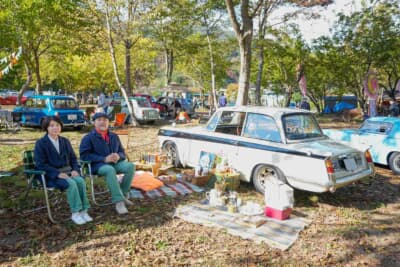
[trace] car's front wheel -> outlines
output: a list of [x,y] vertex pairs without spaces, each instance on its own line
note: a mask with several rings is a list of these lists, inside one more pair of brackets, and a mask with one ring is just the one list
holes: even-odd
[[400,174],[400,153],[396,152],[395,152],[391,154],[389,158],[389,166],[393,173],[397,175]]
[[180,167],[180,162],[177,148],[174,142],[170,141],[168,141],[164,143],[162,147],[162,153],[166,155],[167,157],[167,161],[172,164],[176,167]]
[[261,165],[257,166],[253,173],[252,179],[255,189],[262,194],[264,194],[265,190],[265,185],[267,181],[271,181],[272,179],[276,179],[285,182],[285,179],[279,170],[272,166],[266,165]]

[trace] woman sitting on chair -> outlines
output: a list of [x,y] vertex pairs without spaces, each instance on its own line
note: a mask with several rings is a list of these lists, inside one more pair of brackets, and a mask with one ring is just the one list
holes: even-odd
[[66,190],[68,202],[72,212],[71,218],[74,223],[80,225],[94,220],[89,215],[87,211],[90,206],[87,196],[86,189],[86,184],[84,180],[80,175],[77,159],[70,142],[67,138],[60,136],[62,128],[62,123],[60,119],[56,117],[47,117],[43,120],[42,129],[47,132],[43,137],[36,142],[34,152],[34,157],[36,169],[46,171],[46,184],[50,187],[54,187],[61,190]]

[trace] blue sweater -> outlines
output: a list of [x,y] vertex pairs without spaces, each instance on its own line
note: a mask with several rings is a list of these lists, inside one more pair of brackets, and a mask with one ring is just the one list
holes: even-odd
[[118,135],[110,131],[108,131],[110,142],[109,144],[105,141],[101,135],[93,128],[87,135],[83,137],[80,146],[80,159],[86,161],[91,161],[91,168],[93,173],[96,174],[99,168],[106,164],[111,164],[105,162],[105,158],[112,153],[118,153],[121,161],[126,159],[125,152],[119,139]]
[[64,190],[68,187],[68,182],[64,179],[57,178],[60,173],[58,169],[66,166],[70,166],[74,170],[78,172],[81,170],[78,164],[77,159],[70,142],[66,137],[59,136],[59,145],[60,153],[58,153],[56,149],[50,140],[47,134],[36,142],[34,150],[34,158],[36,169],[45,171],[46,182],[48,187],[55,187],[59,189]]

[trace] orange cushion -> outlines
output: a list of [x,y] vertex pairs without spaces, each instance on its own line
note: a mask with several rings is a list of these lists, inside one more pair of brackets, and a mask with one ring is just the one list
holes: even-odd
[[144,191],[148,191],[159,188],[160,187],[164,185],[160,180],[154,178],[153,174],[149,172],[137,171],[136,171],[134,177],[132,181],[131,186],[132,187],[140,189]]

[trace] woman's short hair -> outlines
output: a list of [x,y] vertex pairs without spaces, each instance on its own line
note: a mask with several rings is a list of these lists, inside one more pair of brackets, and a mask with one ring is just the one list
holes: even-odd
[[43,130],[47,132],[47,130],[51,122],[52,121],[56,122],[61,126],[61,130],[63,128],[63,124],[59,117],[53,116],[47,116],[49,117],[45,117],[42,122],[41,126]]

